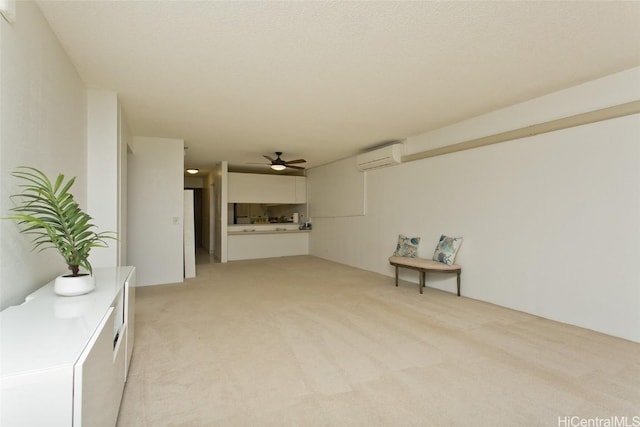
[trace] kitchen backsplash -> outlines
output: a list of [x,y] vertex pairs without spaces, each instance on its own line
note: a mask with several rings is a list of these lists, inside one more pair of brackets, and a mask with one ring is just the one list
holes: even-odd
[[233,211],[234,213],[233,218],[230,214],[229,224],[256,224],[279,223],[290,223],[295,222],[297,212],[298,222],[303,222],[306,218],[307,204],[284,204],[280,205],[260,204],[235,204]]

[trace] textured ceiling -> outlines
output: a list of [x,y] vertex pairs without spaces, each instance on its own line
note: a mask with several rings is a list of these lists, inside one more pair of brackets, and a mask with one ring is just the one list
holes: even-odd
[[309,166],[318,166],[385,142],[401,139],[599,77],[640,65],[640,2],[309,2],[73,1],[39,1],[42,10],[88,87],[118,91],[132,135],[184,138],[188,147],[185,165],[206,168],[223,159],[234,165],[263,161],[262,154],[284,151],[283,159],[306,158]]

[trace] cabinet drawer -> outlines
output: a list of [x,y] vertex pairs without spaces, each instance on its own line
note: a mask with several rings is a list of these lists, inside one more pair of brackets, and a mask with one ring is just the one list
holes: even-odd
[[74,369],[74,403],[73,407],[74,427],[113,427],[116,422],[124,384],[126,349],[124,342],[126,335],[126,324],[114,344],[113,328],[116,312],[112,306],[108,311],[93,337],[80,357]]

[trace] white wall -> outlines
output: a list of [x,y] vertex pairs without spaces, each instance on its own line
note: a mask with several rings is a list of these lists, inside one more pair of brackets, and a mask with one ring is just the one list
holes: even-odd
[[519,104],[429,132],[407,138],[406,143],[406,154],[410,154],[516,129],[532,125],[630,102],[640,100],[640,66],[628,70],[553,93]]
[[[114,91],[98,90],[88,90],[87,139],[88,150],[87,159],[87,182],[88,190],[87,211],[92,217],[96,232],[109,231],[116,232],[120,231],[119,217],[120,207],[120,151],[119,108],[117,95]],[[118,265],[118,247],[123,241],[107,240],[108,247],[93,249],[89,258],[93,267],[113,267]]]
[[205,179],[207,178],[200,176],[184,176],[184,187],[190,189],[200,188],[204,188],[205,186]]
[[221,263],[227,263],[227,231],[228,211],[227,207],[228,195],[227,181],[228,175],[228,163],[224,161],[214,167],[213,173],[215,197],[215,227],[214,232],[215,244],[214,255]]
[[[634,115],[480,148],[412,162],[393,167],[367,172],[367,216],[313,219],[311,254],[391,276],[394,272],[386,260],[394,248],[398,233],[422,237],[419,255],[430,258],[441,233],[465,238],[456,262],[462,265],[462,295],[636,341],[640,340],[640,204],[640,115]],[[421,141],[434,141],[433,135],[449,134],[451,143],[481,136],[509,122],[511,109],[502,112],[417,137]],[[554,106],[563,95],[570,99],[599,96],[599,91],[618,87],[620,76],[613,76],[579,91],[574,89],[549,97],[547,103],[540,99],[514,107],[517,111],[565,109],[566,103]],[[432,274],[427,277],[428,285],[454,292],[455,277]],[[417,282],[416,272],[407,272],[401,277]],[[637,87],[628,87],[626,93],[633,92]],[[512,121],[514,129],[522,124]]]
[[118,242],[117,246],[118,250],[118,266],[127,265],[127,254],[128,236],[127,232],[128,224],[127,194],[128,192],[128,172],[127,161],[130,150],[128,145],[131,138],[128,124],[121,106],[120,105],[118,110],[119,126],[119,164],[118,168],[119,172],[118,189]]
[[[37,167],[50,175],[56,175],[61,172],[70,177],[78,177],[71,191],[82,208],[86,208],[86,90],[82,81],[42,15],[35,2],[17,2],[17,18],[14,24],[7,23],[4,19],[0,19],[0,216],[8,215],[7,211],[12,205],[9,196],[17,191],[16,182],[9,174],[17,165],[28,165]],[[30,239],[19,233],[16,223],[2,220],[0,224],[0,309],[20,302],[29,294],[57,276],[67,271],[62,257],[53,249],[41,253],[33,252]]]
[[215,213],[215,209],[214,205],[215,197],[214,178],[213,173],[209,173],[203,179],[204,184],[202,194],[203,197],[202,202],[203,211],[202,212],[202,240],[204,248],[212,255],[215,253],[215,221],[214,217]]
[[194,216],[195,218],[194,205],[194,190],[184,190],[183,228],[184,266],[184,278],[191,278],[196,277],[195,256],[195,240],[196,242]]
[[[308,207],[310,219],[325,217],[356,216],[365,214],[366,210],[365,190],[366,186],[366,175],[359,171],[353,158],[347,158],[330,163],[320,168],[312,168],[307,171]],[[339,191],[334,190],[339,187]]]
[[146,137],[133,137],[130,146],[132,151],[128,158],[128,253],[127,264],[136,266],[137,285],[141,286],[183,282],[183,186],[184,140]]

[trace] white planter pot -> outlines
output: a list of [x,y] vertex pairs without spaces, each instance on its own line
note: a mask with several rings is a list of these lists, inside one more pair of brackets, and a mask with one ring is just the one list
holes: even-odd
[[95,279],[92,275],[84,274],[85,275],[71,276],[66,275],[57,277],[54,284],[54,292],[59,295],[64,296],[73,296],[82,295],[90,292],[95,289]]

